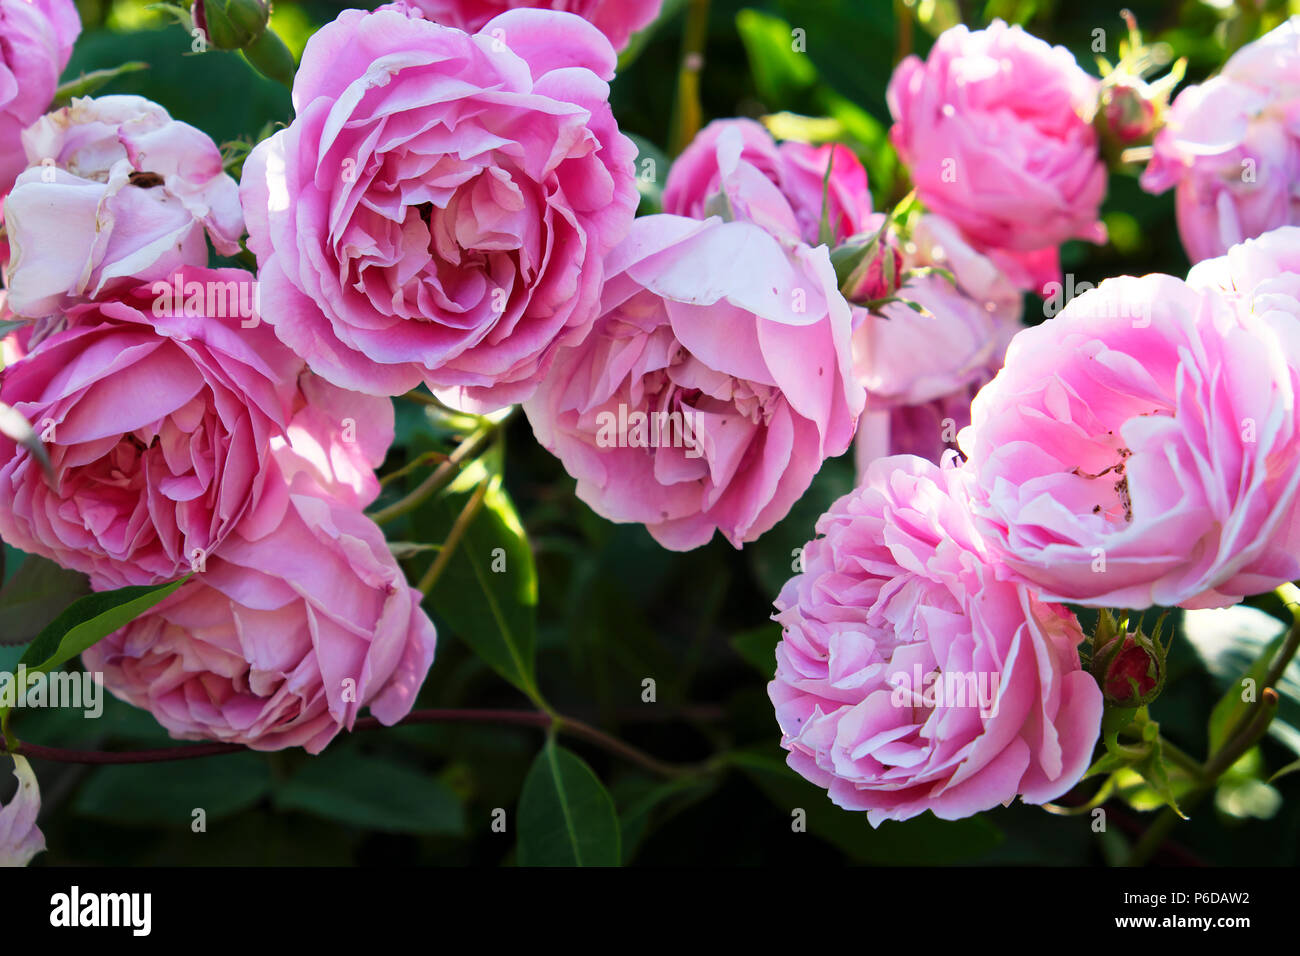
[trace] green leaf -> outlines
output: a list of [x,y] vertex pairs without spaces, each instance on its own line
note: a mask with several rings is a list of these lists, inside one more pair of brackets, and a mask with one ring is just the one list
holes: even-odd
[[832,803],[825,791],[802,778],[768,748],[733,752],[727,760],[741,770],[787,815],[800,808],[805,812],[808,832],[826,841],[859,863],[925,865],[948,864],[986,854],[1002,841],[999,829],[983,817],[973,817],[958,821],[944,821],[927,814],[901,823],[890,821],[873,830],[864,814],[843,810]]
[[[614,790],[615,801],[623,808],[619,811],[623,864],[630,863],[650,828],[657,811],[664,810],[659,816],[664,817],[704,798],[716,790],[718,781],[716,776],[697,777],[683,776],[664,782],[653,782],[636,790],[636,796],[630,800],[620,796],[618,788]],[[633,777],[633,783],[623,783],[624,792],[637,785]]]
[[1178,804],[1178,795],[1163,756],[1163,748],[1158,733],[1158,726],[1153,723],[1148,725],[1156,730],[1156,735],[1149,741],[1151,750],[1147,758],[1133,765],[1133,767],[1162,800],[1181,817],[1187,819]]
[[1274,783],[1284,777],[1300,771],[1300,758],[1285,766],[1270,777],[1268,783]]
[[187,575],[179,581],[153,586],[133,586],[112,591],[90,594],[75,601],[40,633],[22,656],[20,663],[27,665],[29,673],[48,671],[74,658],[102,638],[119,629],[146,611],[160,603],[181,587],[191,576]]
[[273,802],[278,810],[300,810],[323,818],[374,830],[404,833],[460,835],[465,832],[465,812],[455,792],[436,778],[382,758],[365,756],[346,750],[328,752],[308,760],[287,782],[276,789]]
[[1215,805],[1220,812],[1239,819],[1271,819],[1282,805],[1282,795],[1268,782],[1261,779],[1264,768],[1263,755],[1258,747],[1251,747],[1219,779],[1215,793]]
[[620,825],[613,801],[598,778],[580,758],[549,740],[534,762],[523,785],[518,812],[518,863],[522,866],[618,866],[621,861]]
[[90,593],[89,585],[84,575],[61,567],[53,561],[34,555],[27,555],[0,592],[0,645],[14,645],[25,644],[33,639],[76,599]]
[[[514,506],[501,484],[499,474],[493,476],[482,506],[428,597],[435,611],[472,650],[502,676],[534,700],[538,699],[534,667],[536,635],[537,576],[531,548]],[[490,464],[477,463],[467,467],[442,497],[423,510],[431,515],[420,537],[429,541],[442,541],[453,523]]]
[[120,823],[173,829],[191,826],[196,808],[204,810],[208,821],[231,815],[256,804],[271,791],[271,774],[265,757],[249,752],[162,763],[106,766],[96,770],[78,793],[72,810],[79,815]]
[[736,26],[750,62],[752,76],[759,95],[771,109],[787,108],[803,92],[812,87],[818,79],[817,70],[811,58],[795,49],[794,34],[790,24],[778,17],[752,9],[743,9],[736,14]]
[[773,622],[734,634],[729,642],[739,656],[756,668],[764,678],[771,679],[775,671],[776,663],[775,650],[782,637],[781,627],[777,624]]
[[[1209,724],[1210,752],[1215,752],[1237,728],[1263,692],[1262,681],[1273,658],[1284,639],[1288,625],[1263,611],[1242,604],[1224,609],[1185,611],[1182,622],[1183,633],[1203,660],[1207,669],[1224,692],[1211,713]],[[1300,756],[1300,661],[1292,660],[1275,687],[1280,699],[1277,715],[1269,726],[1269,734]]]
[[78,78],[65,82],[58,87],[50,109],[54,109],[67,105],[74,98],[90,96],[104,86],[122,76],[148,69],[150,64],[142,61],[131,61],[112,68],[95,70],[81,74]]

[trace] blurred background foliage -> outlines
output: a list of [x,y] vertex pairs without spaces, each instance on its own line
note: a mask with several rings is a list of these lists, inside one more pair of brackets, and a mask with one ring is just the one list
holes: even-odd
[[[574,495],[574,483],[534,440],[522,415],[513,416],[471,474],[425,506],[385,527],[392,541],[440,542],[478,478],[489,477],[493,489],[430,601],[440,632],[438,655],[418,707],[526,708],[528,700],[487,663],[500,651],[469,561],[506,547],[512,570],[495,582],[522,646],[535,645],[535,665],[513,683],[537,687],[557,710],[595,724],[664,760],[690,764],[724,754],[710,770],[667,779],[573,738],[562,738],[603,780],[617,810],[616,855],[637,864],[900,864],[981,863],[1094,864],[1115,861],[1151,818],[1139,779],[1106,804],[1109,827],[1095,834],[1090,819],[1016,805],[954,824],[927,817],[874,830],[787,769],[767,691],[778,633],[769,608],[820,512],[853,485],[851,460],[830,461],[787,520],[739,553],[720,540],[685,555],[662,550],[640,526],[615,526],[594,515]],[[246,753],[178,763],[93,768],[39,762],[48,850],[37,864],[496,864],[516,861],[516,807],[545,735],[533,728],[439,723],[340,737],[323,755]],[[1014,0],[766,0],[715,0],[709,6],[701,95],[704,118],[776,115],[779,134],[844,140],[864,158],[879,209],[908,190],[887,140],[886,86],[895,61],[910,51],[924,54],[938,32],[958,21],[979,27],[998,15],[1068,48],[1094,73],[1094,30],[1105,30],[1109,52],[1124,33],[1120,4]],[[191,37],[141,0],[77,0],[86,26],[64,79],[134,59],[150,65],[102,90],[146,95],[221,143],[252,137],[292,118],[287,90],[257,76],[235,53],[191,54]],[[1290,681],[1278,733],[1247,755],[1157,861],[1175,863],[1294,865],[1300,855],[1300,775],[1262,782],[1298,754],[1298,683]],[[1176,237],[1172,194],[1149,197],[1132,176],[1114,175],[1104,210],[1111,244],[1066,246],[1063,266],[1078,282],[1155,271],[1185,274],[1188,264]],[[664,17],[632,42],[613,87],[614,113],[664,180],[688,0],[667,0]],[[1204,79],[1235,49],[1300,9],[1300,3],[1140,0],[1128,3],[1144,33],[1189,60],[1188,82]],[[1174,642],[1166,691],[1151,709],[1166,736],[1192,755],[1206,753],[1206,715],[1266,637],[1194,644],[1180,635]],[[99,721],[61,710],[20,712],[14,725],[23,738],[53,746],[109,749],[164,746],[170,741],[148,714],[109,700]],[[67,583],[8,549],[0,614],[5,621],[47,621]],[[398,437],[384,472],[451,447],[466,431],[420,404],[398,399]],[[273,25],[295,53],[343,4],[276,0]],[[430,554],[412,547],[405,560],[414,582],[430,562]],[[424,473],[391,481],[380,504],[394,501]],[[0,669],[12,669],[21,648],[0,646]],[[194,807],[207,810],[207,833],[190,830]],[[506,834],[490,826],[497,807],[506,810]],[[806,811],[807,833],[791,828],[795,809]],[[1028,320],[1042,321],[1041,301],[1029,299]],[[646,188],[642,212],[655,208],[655,182]],[[656,702],[642,700],[646,679],[655,681]],[[800,29],[806,54],[791,48]]]

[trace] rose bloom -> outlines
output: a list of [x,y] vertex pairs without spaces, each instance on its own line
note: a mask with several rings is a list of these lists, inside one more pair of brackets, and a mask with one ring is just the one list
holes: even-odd
[[1300,478],[1300,437],[1295,404],[1300,371],[1300,326],[1293,297],[1287,310],[1243,307],[1213,289],[1198,290],[1171,276],[1112,279],[1072,300],[1054,319],[1015,336],[1001,372],[973,400],[971,425],[957,436],[978,485],[976,509],[993,546],[1019,578],[1042,589],[1045,599],[1141,609],[1154,605],[1195,608],[1227,605],[1300,576],[1300,538],[1295,529],[1296,488]]
[[[854,304],[853,348],[855,373],[868,392],[867,410],[860,423],[856,449],[860,472],[874,458],[907,452],[937,462],[945,449],[954,445],[957,431],[969,423],[969,404],[974,394],[999,368],[1008,343],[1021,327],[1022,297],[995,262],[973,249],[953,225],[935,214],[925,214],[918,219],[909,238],[894,250],[892,239],[885,239],[886,254],[897,255],[896,276],[908,270],[943,269],[946,274],[932,272],[908,277],[900,287],[867,292],[868,297],[889,295],[906,301],[889,302],[872,310]],[[879,279],[879,268],[871,272]]]
[[838,242],[869,229],[872,211],[866,171],[847,147],[831,143],[820,147],[789,141],[777,144],[762,125],[750,119],[716,120],[704,128],[674,162],[667,177],[663,197],[664,212],[700,219],[729,210],[731,218],[749,219],[781,237],[791,236],[811,245],[820,244],[824,193],[833,241]]
[[775,678],[769,686],[790,767],[827,791],[840,808],[866,811],[869,823],[909,819],[929,810],[942,819],[957,819],[1010,802],[1019,794],[1026,803],[1042,803],[1066,793],[1085,773],[1099,732],[1103,697],[1094,679],[1081,669],[1077,648],[1085,635],[1067,609],[1038,600],[1028,588],[1001,579],[969,512],[961,469],[941,469],[916,457],[898,456],[875,461],[868,470],[862,487],[837,501],[817,523],[818,536],[802,552],[803,569],[780,591],[775,618],[783,627]]
[[[88,574],[95,589],[159,583],[199,568],[239,522],[262,527],[279,504],[271,454],[280,445],[293,444],[283,466],[292,474],[312,466],[331,476],[324,489],[346,501],[368,503],[379,491],[371,469],[381,461],[394,432],[391,402],[341,391],[306,374],[301,360],[279,343],[270,327],[210,307],[206,296],[170,302],[152,286],[140,286],[119,298],[76,305],[66,313],[65,326],[39,330],[46,336],[0,374],[0,401],[20,411],[43,437],[56,477],[50,484],[27,449],[0,435],[0,537],[10,544]],[[188,288],[224,289],[253,282],[242,270],[186,269],[181,278]]]
[[389,726],[408,714],[434,657],[436,631],[420,607],[420,594],[409,587],[379,528],[352,505],[316,494],[302,472],[268,519],[269,531],[244,523],[209,562],[207,569],[154,608],[83,652],[83,663],[118,698],[149,711],[177,739],[214,739],[268,751],[297,745],[318,754],[342,728],[351,729],[362,706]]
[[29,165],[4,204],[11,252],[7,274],[10,307],[18,314],[40,318],[60,311],[70,298],[100,296],[111,283],[121,287],[170,276],[182,265],[203,266],[209,261],[205,233],[221,255],[236,255],[243,226],[236,182],[223,171],[220,152],[208,136],[190,125],[172,120],[164,108],[135,95],[75,100],[70,106],[47,115],[22,134]]
[[523,7],[567,11],[578,15],[589,21],[606,36],[616,52],[626,47],[632,34],[652,23],[659,13],[663,0],[407,0],[411,5],[422,10],[429,19],[470,32],[479,32],[491,19],[504,11]]
[[1300,224],[1300,197],[1293,185],[1300,177],[1300,129],[1295,118],[1300,110],[1300,17],[1293,17],[1263,37],[1237,50],[1216,77],[1185,89],[1176,97],[1154,142],[1154,156],[1141,177],[1142,188],[1157,194],[1176,186],[1176,209],[1180,238],[1192,262],[1224,254],[1234,244],[1285,224]]
[[850,368],[848,306],[838,292],[826,247],[788,249],[753,223],[694,220],[663,214],[639,218],[625,242],[609,257],[600,317],[586,341],[562,351],[538,393],[523,406],[539,442],[558,456],[577,481],[577,496],[613,522],[640,522],[666,548],[684,551],[707,543],[717,529],[737,548],[771,528],[807,488],[824,459],[846,451],[865,397]]
[[242,192],[252,248],[259,259],[266,318],[315,371],[341,387],[377,394],[398,394],[426,381],[456,405],[482,407],[521,400],[534,389],[560,345],[580,340],[590,327],[599,303],[603,255],[627,232],[637,200],[631,141],[619,133],[606,99],[616,57],[598,30],[572,14],[538,10],[512,10],[492,20],[475,36],[422,19],[418,12],[398,6],[370,13],[348,9],[309,40],[294,86],[295,121],[257,147],[245,163]]
[[1022,282],[1036,286],[1060,273],[1056,247],[1072,237],[1102,243],[1107,235],[1097,215],[1108,184],[1096,134],[1087,117],[1096,105],[1099,82],[1084,72],[1065,48],[1052,46],[997,19],[986,30],[972,31],[960,25],[943,32],[924,61],[910,55],[898,65],[886,93],[894,123],[890,137],[912,176],[919,197],[929,209],[952,221],[981,251],[999,250],[1023,265]]
[[7,805],[0,807],[0,867],[15,867],[26,866],[36,855],[45,850],[45,839],[36,822],[40,807],[40,793],[38,781],[27,759],[20,755],[12,755],[14,774],[18,782],[18,788],[13,798]]
[[69,59],[74,42],[80,32],[80,20],[73,0],[0,0],[0,197],[4,196],[27,163],[20,139],[22,131],[41,116],[55,95],[61,74]]

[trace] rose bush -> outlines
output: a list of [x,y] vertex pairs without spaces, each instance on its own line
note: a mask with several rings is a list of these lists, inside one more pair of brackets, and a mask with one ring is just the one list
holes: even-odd
[[[789,863],[1294,861],[1295,721],[1300,560],[1300,228],[1293,228],[1296,26],[1272,3],[1162,10],[1157,41],[1141,38],[1155,0],[1097,22],[1060,5],[996,5],[1043,37],[956,4],[715,5],[651,0],[398,0],[370,11],[294,1],[78,2],[85,40],[69,0],[0,1],[0,199],[0,751],[15,758],[19,791],[0,786],[0,863],[25,864],[49,842],[56,863],[495,861],[526,866],[750,860]],[[53,767],[44,810],[25,755]],[[994,812],[1018,798],[1061,816],[1051,832],[1033,811]],[[1168,105],[1183,76],[1213,77]],[[1139,837],[1134,814],[1169,808]],[[221,840],[195,840],[212,812]]]

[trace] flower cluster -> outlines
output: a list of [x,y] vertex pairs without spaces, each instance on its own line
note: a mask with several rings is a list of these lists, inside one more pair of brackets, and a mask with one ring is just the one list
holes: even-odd
[[[620,49],[658,14],[660,3],[399,0],[372,11],[346,10],[309,39],[292,85],[293,121],[251,148],[237,183],[211,138],[140,96],[81,97],[48,112],[78,24],[70,0],[0,0],[0,173],[6,246],[0,405],[29,422],[38,442],[0,432],[0,537],[86,575],[95,591],[187,579],[172,595],[88,649],[82,659],[117,697],[150,711],[174,736],[319,752],[365,708],[386,725],[408,714],[433,660],[436,633],[368,508],[395,432],[392,398],[421,386],[466,413],[521,404],[538,442],[561,460],[582,500],[608,520],[640,524],[668,550],[752,542],[786,517],[826,462],[856,446],[860,484],[824,514],[775,606],[783,632],[770,692],[791,766],[874,824],[924,813],[959,818],[1015,799],[1042,804],[1069,791],[1088,767],[1099,733],[1104,689],[1079,659],[1085,632],[1063,602],[1102,608],[1223,607],[1300,576],[1300,228],[1296,228],[1296,19],[1234,55],[1219,76],[1157,111],[1144,85],[1091,78],[1068,52],[1003,23],[944,31],[926,58],[904,58],[887,88],[894,145],[915,191],[878,211],[861,160],[842,143],[779,142],[756,120],[723,118],[702,128],[667,173],[660,212],[636,217],[638,148],[618,127],[608,99]],[[1073,238],[1105,243],[1106,143],[1132,144],[1155,131],[1147,188],[1176,186],[1182,240],[1199,264],[1186,276],[1114,277],[1026,329],[1022,295],[1060,277],[1060,246]],[[19,799],[0,813],[0,860],[31,858],[37,789],[24,760]],[[1105,694],[1155,692],[1146,657],[1112,634]]]

